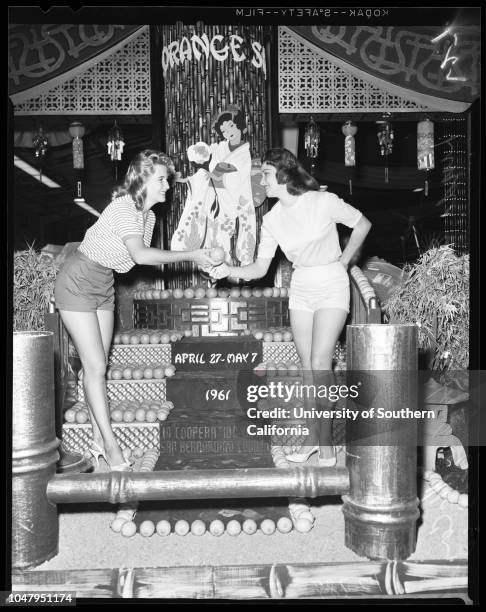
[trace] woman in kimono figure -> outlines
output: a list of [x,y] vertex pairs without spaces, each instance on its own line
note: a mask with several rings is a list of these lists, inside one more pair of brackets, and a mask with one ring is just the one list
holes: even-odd
[[256,240],[256,224],[251,182],[251,157],[248,142],[243,142],[243,136],[247,130],[244,116],[241,110],[236,107],[230,107],[218,116],[214,123],[214,128],[217,134],[223,138],[221,142],[211,145],[211,151],[212,157],[209,165],[209,169],[213,176],[212,180],[216,191],[216,206],[214,211],[216,224],[213,241],[224,249],[225,253],[230,253],[231,237],[236,234],[234,257],[242,266],[253,262]]
[[171,248],[179,250],[192,250],[197,243],[197,248],[222,247],[226,255],[226,263],[246,265],[253,261],[256,243],[256,223],[251,178],[252,163],[248,142],[243,141],[243,137],[247,130],[244,115],[240,109],[231,106],[218,115],[213,125],[215,132],[224,140],[209,147],[201,142],[188,148],[188,158],[196,164],[197,173],[179,182],[187,182],[189,190],[184,210],[171,242]]

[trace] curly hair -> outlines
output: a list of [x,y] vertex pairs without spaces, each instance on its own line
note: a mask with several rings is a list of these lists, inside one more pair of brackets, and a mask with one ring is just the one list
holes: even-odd
[[216,119],[213,125],[213,127],[217,134],[222,138],[223,138],[221,131],[221,126],[224,122],[229,121],[233,121],[237,128],[241,130],[243,136],[247,128],[245,116],[243,112],[235,107],[235,110],[230,109],[222,112]]
[[175,168],[173,163],[169,156],[162,152],[149,149],[140,152],[133,158],[127,170],[123,184],[113,190],[112,198],[128,195],[134,200],[137,210],[142,210],[144,205],[146,194],[146,183],[150,176],[154,174],[157,165],[161,165],[166,167],[168,172],[168,177],[175,176]]
[[306,171],[295,156],[289,150],[282,148],[276,148],[267,150],[263,158],[262,163],[266,163],[275,167],[277,183],[286,185],[288,193],[292,195],[300,195],[308,191],[319,191],[319,185],[315,179]]

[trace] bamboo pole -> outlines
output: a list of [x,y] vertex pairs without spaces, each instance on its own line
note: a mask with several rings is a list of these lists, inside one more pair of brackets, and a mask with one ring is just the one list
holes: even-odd
[[394,600],[399,605],[401,598],[416,598],[418,603],[426,594],[444,597],[462,597],[466,603],[472,603],[467,594],[468,584],[468,570],[467,561],[439,562],[392,562],[290,563],[278,563],[276,559],[273,564],[262,564],[218,566],[170,566],[103,569],[42,570],[14,573],[12,577],[12,591],[51,591],[60,585],[67,591],[75,591],[77,598],[111,598],[115,597],[153,599],[183,598],[214,599],[292,599],[313,598],[320,599],[362,597]]
[[[416,541],[416,521],[419,516],[417,494],[417,424],[415,419],[402,419],[399,428],[393,419],[381,419],[369,417],[346,423],[347,454],[346,461],[350,477],[350,494],[343,496],[346,546],[361,556],[377,559],[405,559],[414,552]],[[359,411],[395,408],[405,406],[413,411],[417,405],[417,328],[413,325],[389,325],[358,324],[348,325],[346,342],[348,358],[347,368],[361,387],[355,406]]]
[[111,472],[96,474],[76,474],[51,478],[47,488],[47,496],[52,503],[80,503],[105,501],[114,504],[145,500],[198,499],[272,497],[313,497],[346,493],[349,487],[348,473],[345,468],[306,467],[284,469],[278,468],[226,469],[186,471],[170,471],[143,473],[125,472]]
[[12,567],[23,568],[39,565],[58,553],[58,525],[56,509],[46,497],[46,486],[49,479],[54,476],[59,455],[57,449],[60,441],[56,438],[55,419],[53,332],[24,332],[13,333],[12,426]]

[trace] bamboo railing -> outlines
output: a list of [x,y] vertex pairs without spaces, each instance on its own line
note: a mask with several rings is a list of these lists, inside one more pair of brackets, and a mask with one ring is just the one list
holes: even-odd
[[280,563],[251,565],[130,568],[125,567],[98,569],[87,569],[15,572],[12,577],[12,591],[26,591],[33,593],[40,591],[52,591],[54,587],[61,585],[63,591],[74,591],[78,598],[124,598],[169,599],[173,598],[218,599],[292,599],[309,598],[328,599],[345,598],[350,604],[350,599],[362,597],[394,600],[417,598],[417,602],[425,596],[441,598],[442,603],[448,603],[447,598],[461,599],[465,603],[472,603],[467,594],[468,586],[468,569],[466,559],[450,562],[436,562],[381,561],[328,563]]

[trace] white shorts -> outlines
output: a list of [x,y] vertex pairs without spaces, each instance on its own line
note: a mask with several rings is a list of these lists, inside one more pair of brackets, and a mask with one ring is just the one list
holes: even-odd
[[327,265],[295,269],[292,276],[289,295],[289,309],[302,310],[312,312],[325,308],[338,308],[349,312],[350,296],[350,289],[348,273],[342,264],[338,261]]

